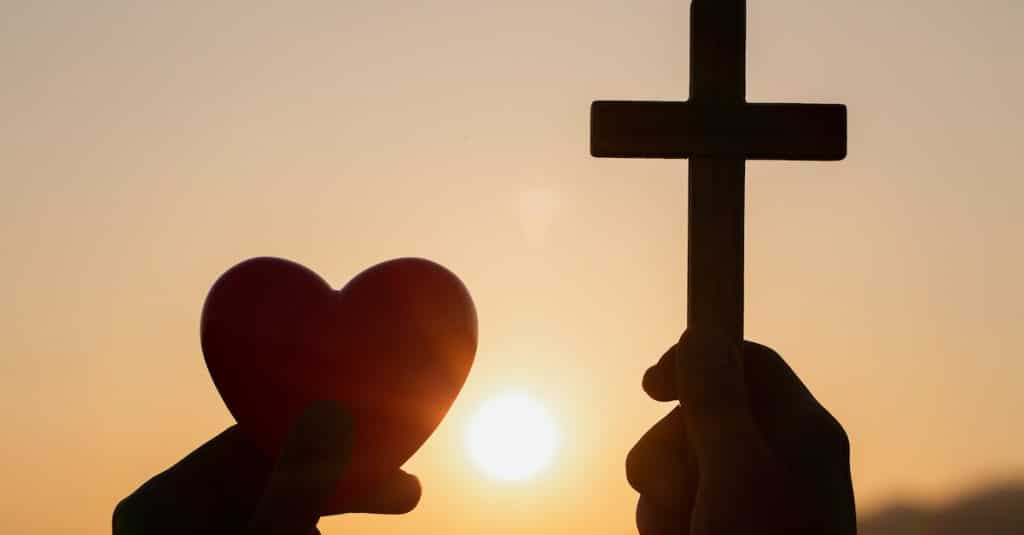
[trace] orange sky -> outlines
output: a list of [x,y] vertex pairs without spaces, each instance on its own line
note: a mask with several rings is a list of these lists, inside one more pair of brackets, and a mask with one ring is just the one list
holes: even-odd
[[[682,0],[501,2],[298,1],[256,5],[244,2],[106,2],[0,2],[0,239],[7,253],[0,269],[7,305],[0,310],[0,398],[7,430],[0,470],[0,512],[10,532],[106,534],[115,501],[231,422],[205,370],[198,344],[198,317],[206,289],[223,270],[249,255],[279,255],[303,262],[338,286],[368,264],[411,254],[435,259],[459,273],[476,298],[482,330],[477,365],[447,421],[407,467],[423,479],[425,496],[417,512],[402,518],[357,517],[325,520],[321,527],[332,533],[629,533],[636,499],[623,478],[627,448],[668,408],[645,399],[639,388],[641,372],[675,339],[684,323],[685,162],[595,160],[588,156],[588,105],[593,98],[686,98],[689,3]],[[1024,405],[1020,302],[1024,302],[1020,171],[1016,167],[1024,126],[1024,79],[1019,32],[1024,6],[1020,1],[750,0],[748,92],[751,101],[845,102],[850,108],[850,159],[841,163],[754,163],[748,165],[747,334],[779,349],[851,433],[856,491],[865,510],[894,496],[941,497],[988,478],[1024,473],[1018,412]],[[473,470],[460,441],[468,415],[489,394],[508,387],[525,388],[549,405],[562,426],[564,445],[553,471],[518,487],[497,485]]]

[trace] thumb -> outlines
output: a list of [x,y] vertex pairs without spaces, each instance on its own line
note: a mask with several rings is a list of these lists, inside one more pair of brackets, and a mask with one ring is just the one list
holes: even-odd
[[322,401],[312,405],[301,415],[287,438],[276,465],[270,475],[263,495],[250,522],[248,533],[252,535],[290,535],[313,532],[326,503],[331,496],[348,463],[353,437],[352,419],[336,402]]
[[720,332],[689,329],[683,334],[676,349],[675,386],[696,455],[702,466],[715,459],[732,462],[742,459],[748,460],[764,443],[754,419],[745,377],[741,340],[732,340]]
[[417,477],[402,470],[398,470],[374,483],[366,486],[363,493],[350,498],[342,509],[329,509],[328,514],[351,513],[364,513],[397,515],[410,512],[417,506],[421,498],[422,490],[420,483]]

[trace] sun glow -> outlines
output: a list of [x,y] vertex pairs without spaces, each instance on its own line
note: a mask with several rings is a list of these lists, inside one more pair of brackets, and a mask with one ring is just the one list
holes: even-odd
[[559,445],[559,436],[555,423],[548,410],[531,396],[523,392],[508,392],[489,399],[478,408],[470,421],[466,431],[465,442],[470,458],[476,467],[492,478],[503,481],[524,481],[537,475],[551,464]]

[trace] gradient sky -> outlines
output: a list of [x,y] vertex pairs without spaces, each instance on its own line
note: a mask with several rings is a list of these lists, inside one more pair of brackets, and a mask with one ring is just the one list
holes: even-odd
[[[482,329],[477,364],[451,415],[407,467],[422,478],[426,494],[417,512],[401,518],[345,517],[320,523],[330,533],[629,533],[636,499],[624,480],[623,457],[642,431],[669,409],[643,397],[640,375],[677,337],[685,321],[685,162],[596,160],[588,156],[588,106],[595,98],[686,99],[688,83],[688,2],[683,0],[349,1],[0,1],[0,239],[6,254],[0,269],[7,305],[0,310],[0,401],[6,430],[0,467],[0,514],[11,533],[109,533],[109,514],[118,499],[232,422],[204,367],[198,341],[198,314],[208,287],[223,270],[249,256],[277,255],[303,262],[337,286],[368,265],[396,256],[427,256],[457,271],[476,298]],[[1023,3],[1018,0],[750,0],[748,94],[751,101],[841,102],[850,108],[850,158],[842,163],[753,163],[748,165],[747,337],[778,348],[852,436],[855,485],[862,510],[896,497],[940,499],[988,479],[1024,474],[1022,280],[1023,180],[1017,167],[1024,131]],[[505,388],[526,388],[553,410],[565,441],[554,470],[526,485],[498,485],[475,472],[461,444],[464,423],[483,398]]]

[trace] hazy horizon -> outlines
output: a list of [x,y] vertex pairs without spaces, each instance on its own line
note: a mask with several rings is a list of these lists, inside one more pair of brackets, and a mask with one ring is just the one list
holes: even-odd
[[[400,256],[431,257],[459,274],[475,298],[480,321],[480,348],[466,387],[438,431],[406,466],[424,482],[421,507],[405,518],[344,517],[320,523],[326,533],[629,532],[636,498],[625,480],[623,462],[630,445],[670,407],[647,400],[640,389],[641,374],[679,335],[685,323],[686,162],[597,160],[588,155],[588,108],[594,99],[685,99],[688,93],[688,0],[519,2],[488,5],[463,0],[344,2],[37,2],[0,0],[0,142],[0,234],[9,256],[0,269],[10,304],[0,312],[3,352],[0,393],[9,435],[0,483],[0,511],[12,531],[106,533],[115,501],[232,422],[204,367],[198,341],[199,312],[207,289],[225,269],[250,256],[275,255],[302,262],[337,287],[370,264]],[[858,509],[867,513],[899,498],[937,504],[991,481],[1024,479],[1024,429],[1017,422],[1024,406],[1021,313],[1024,298],[1020,172],[1014,169],[1024,129],[1023,3],[1013,1],[749,0],[748,99],[754,101],[845,103],[849,108],[849,158],[837,163],[756,162],[747,164],[747,337],[777,349],[851,434]],[[461,440],[467,420],[484,399],[505,388],[525,388],[551,409],[565,440],[552,469],[527,483],[498,485],[473,469]]]

